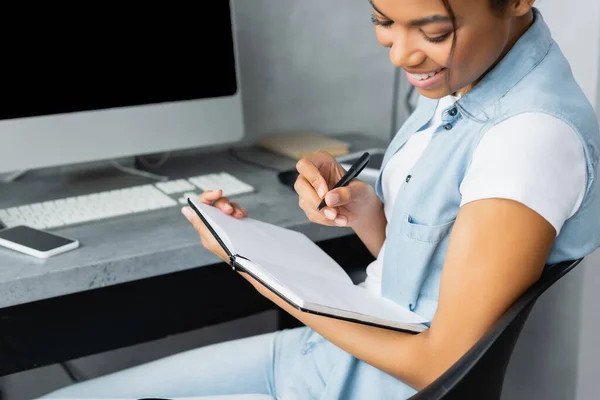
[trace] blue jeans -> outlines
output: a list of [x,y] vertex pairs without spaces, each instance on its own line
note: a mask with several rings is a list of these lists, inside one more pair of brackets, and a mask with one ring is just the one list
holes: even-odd
[[42,399],[128,398],[157,397],[190,397],[216,395],[247,394],[268,394],[274,397],[289,398],[316,398],[325,389],[327,376],[335,363],[337,348],[328,352],[311,352],[312,347],[325,340],[306,327],[289,330],[212,345],[188,351],[112,374],[76,384],[45,395]]

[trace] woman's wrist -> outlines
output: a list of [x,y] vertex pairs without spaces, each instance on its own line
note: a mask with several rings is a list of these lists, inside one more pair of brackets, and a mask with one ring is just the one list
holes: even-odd
[[374,189],[370,185],[368,188],[369,193],[365,200],[359,217],[356,222],[354,226],[360,229],[367,227],[372,226],[374,222],[384,216],[383,210],[384,210],[382,201],[377,195]]
[[358,230],[371,229],[381,225],[381,222],[385,220],[383,205],[377,197],[369,207],[365,209],[363,213],[357,219],[353,225],[353,228]]
[[377,257],[382,247],[385,240],[385,232],[387,224],[387,220],[385,216],[383,204],[376,194],[372,201],[372,202],[362,215],[355,222],[352,227],[355,233],[361,240],[373,256]]

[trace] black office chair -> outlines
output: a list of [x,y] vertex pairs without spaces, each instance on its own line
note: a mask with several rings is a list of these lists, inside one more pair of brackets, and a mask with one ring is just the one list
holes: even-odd
[[539,280],[512,305],[487,334],[446,372],[423,390],[413,396],[408,400],[461,400],[478,399],[493,400],[500,399],[505,375],[512,352],[522,329],[536,301],[543,293],[583,260],[579,259],[548,266]]

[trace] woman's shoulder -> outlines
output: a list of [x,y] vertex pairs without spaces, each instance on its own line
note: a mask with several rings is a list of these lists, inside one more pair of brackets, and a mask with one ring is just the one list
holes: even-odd
[[495,105],[495,112],[498,122],[515,115],[523,113],[544,113],[554,116],[571,126],[574,130],[593,139],[599,138],[598,120],[595,109],[577,81],[573,73],[569,62],[558,46],[554,44],[550,49],[547,55],[528,73],[508,91],[499,103]]
[[527,112],[514,116],[498,124],[485,133],[474,152],[470,165],[461,184],[462,205],[485,198],[498,197],[515,200],[528,206],[549,221],[559,234],[565,221],[575,214],[581,206],[587,187],[587,165],[584,148],[577,134],[572,127],[560,119],[549,114],[536,112]]

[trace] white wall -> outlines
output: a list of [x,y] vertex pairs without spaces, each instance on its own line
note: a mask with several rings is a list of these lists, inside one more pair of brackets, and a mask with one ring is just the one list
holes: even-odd
[[[600,398],[600,314],[597,307],[600,301],[600,251],[588,258],[539,300],[530,317],[517,344],[507,375],[503,398],[507,400],[527,399],[562,400],[568,399],[587,400]],[[596,107],[600,116],[600,0],[543,0],[536,2],[553,32],[554,37],[569,60],[575,76],[586,95]]]
[[[600,284],[600,251],[598,251],[585,261],[583,273],[583,280],[581,302],[581,319],[579,335],[579,357],[576,399],[581,400],[593,399],[598,397],[600,393],[600,344],[598,340],[600,336],[600,312],[597,306],[600,302],[600,296],[598,288]],[[590,52],[590,57],[594,57],[593,50],[596,50],[597,69],[596,80],[596,106],[597,114],[600,120],[600,14],[600,2],[596,1],[592,7],[593,15],[597,16],[595,26],[598,44]]]
[[595,105],[598,99],[598,72],[600,49],[600,0],[538,0],[536,4],[543,14],[545,19],[551,28],[555,39],[570,62],[575,76],[579,83],[591,102]]
[[374,29],[370,21],[371,8],[366,0],[353,1],[343,0],[311,1],[283,0],[235,0],[243,93],[243,102],[246,126],[250,141],[261,135],[299,130],[310,130],[331,134],[354,132],[388,139],[391,123],[393,69],[386,50],[376,40]]

